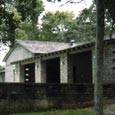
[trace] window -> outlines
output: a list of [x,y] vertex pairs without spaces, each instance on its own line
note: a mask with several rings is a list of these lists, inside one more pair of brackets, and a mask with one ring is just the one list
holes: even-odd
[[115,50],[113,50],[112,53],[115,54]]
[[113,59],[113,62],[115,62],[115,59]]

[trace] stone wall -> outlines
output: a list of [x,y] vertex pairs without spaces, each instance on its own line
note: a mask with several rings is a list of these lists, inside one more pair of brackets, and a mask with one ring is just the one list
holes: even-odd
[[65,108],[72,108],[88,106],[93,103],[88,103],[93,101],[93,85],[91,84],[87,85],[87,84],[82,85],[62,84],[32,84],[14,83],[6,83],[4,84],[0,84],[0,113],[10,113],[25,112],[38,111],[43,109],[47,109],[60,108],[60,109]]
[[115,83],[115,68],[114,70],[115,65],[114,61],[115,57],[115,53],[112,52],[115,51],[115,47],[114,44],[106,44],[104,50],[104,64],[103,75],[103,79],[105,83]]
[[5,82],[15,82],[15,65],[7,65],[5,68]]
[[[7,113],[27,112],[30,112],[49,109],[53,109],[60,108],[58,109],[71,108],[76,108],[88,106],[93,105],[93,84],[35,84],[13,83],[1,83],[0,86],[0,114]],[[115,99],[115,83],[114,85],[110,84],[109,84],[104,85],[104,95],[105,99]]]

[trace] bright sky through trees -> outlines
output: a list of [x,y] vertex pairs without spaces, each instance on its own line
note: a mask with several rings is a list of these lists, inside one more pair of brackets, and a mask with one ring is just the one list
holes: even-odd
[[[69,3],[65,4],[67,1],[68,0],[62,0],[62,2],[50,3],[52,2],[47,2],[47,0],[43,0],[45,5],[45,10],[46,12],[49,11],[53,12],[57,10],[62,11],[73,11],[76,16],[78,16],[78,15],[82,9],[83,11],[83,9],[88,7],[92,4],[92,0],[85,0],[80,3],[72,4]],[[76,1],[80,1],[78,0],[73,0]]]

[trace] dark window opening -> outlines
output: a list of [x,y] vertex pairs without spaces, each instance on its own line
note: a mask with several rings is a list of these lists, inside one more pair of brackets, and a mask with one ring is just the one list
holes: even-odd
[[24,67],[25,78],[25,82],[32,83],[30,82],[35,82],[35,63],[30,63],[32,64],[26,64]]
[[115,62],[115,59],[113,59],[113,62]]
[[73,82],[76,83],[76,66],[73,66]]
[[112,51],[113,55],[115,52],[115,51]]
[[60,83],[60,58],[54,58],[56,59],[51,59],[46,61],[46,82],[49,83]]
[[72,55],[73,62],[73,66],[72,64],[73,68],[73,83],[92,83],[92,56],[91,51],[86,51],[88,52],[84,52],[75,54]]

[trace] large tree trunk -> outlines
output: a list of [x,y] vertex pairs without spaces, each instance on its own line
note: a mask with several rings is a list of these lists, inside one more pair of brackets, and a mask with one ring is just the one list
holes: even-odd
[[96,53],[96,74],[95,78],[94,93],[95,109],[95,115],[103,115],[103,76],[102,78],[103,74],[102,76],[103,72],[103,54],[104,38],[104,0],[96,0],[97,12],[97,24],[96,35],[97,33],[96,40],[96,45],[95,49]]

